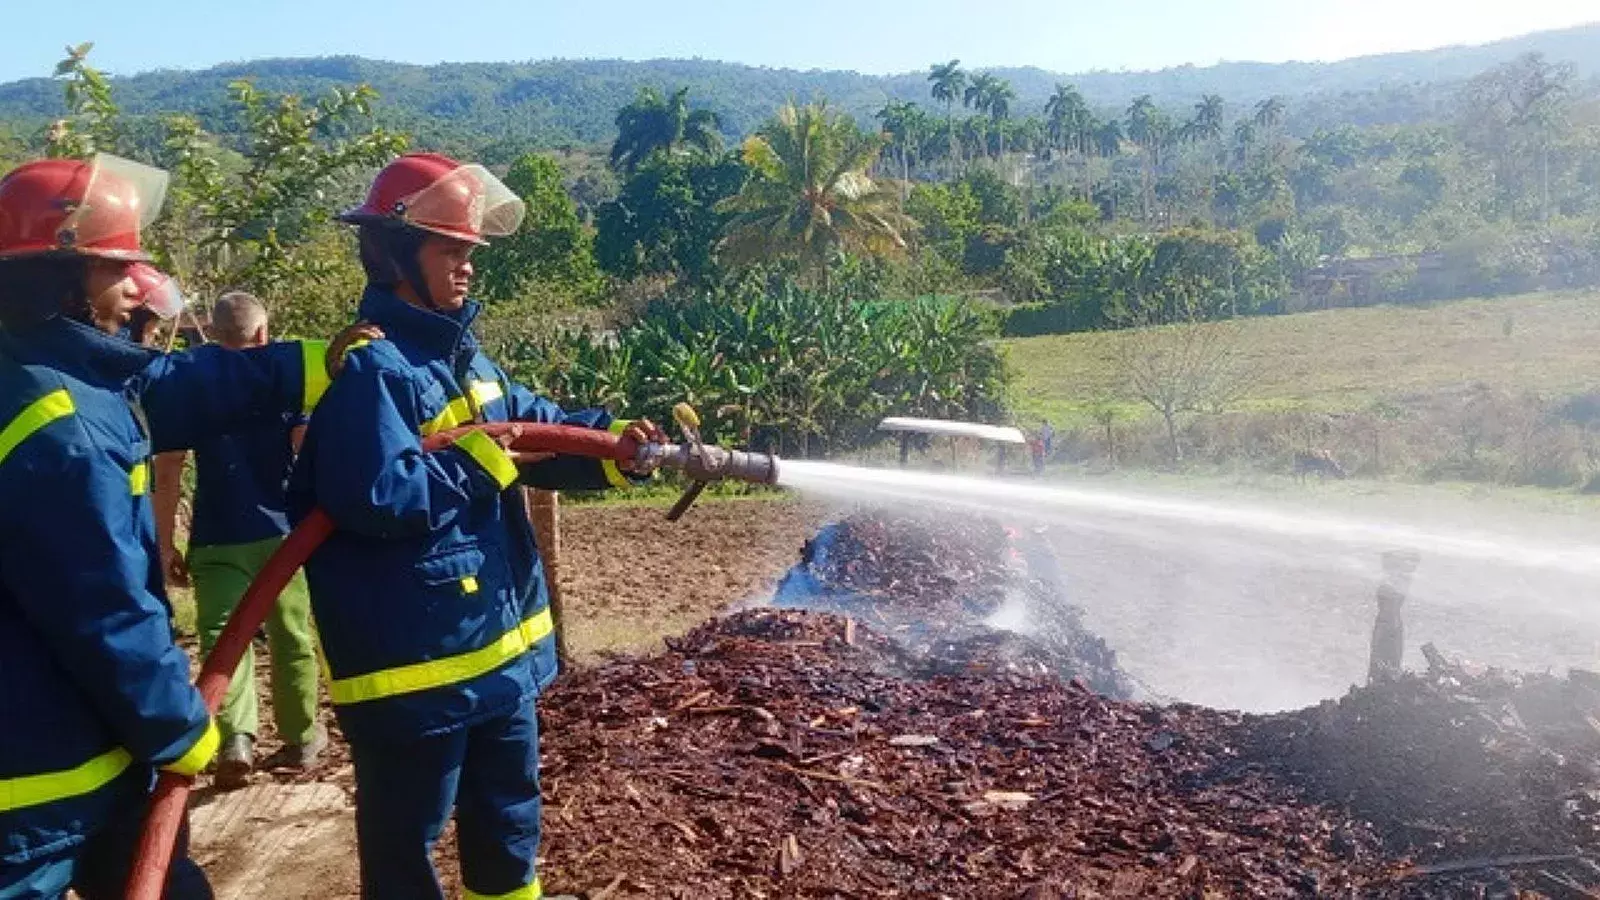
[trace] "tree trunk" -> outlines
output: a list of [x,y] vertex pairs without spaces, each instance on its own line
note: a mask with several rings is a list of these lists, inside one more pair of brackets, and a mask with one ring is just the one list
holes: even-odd
[[1168,435],[1174,465],[1182,462],[1182,451],[1176,424],[1176,411],[1164,409],[1162,415]]
[[1093,202],[1093,184],[1090,157],[1087,140],[1080,138],[1078,152],[1079,161],[1082,166],[1083,198],[1086,202]]
[[947,127],[950,146],[949,151],[950,160],[949,173],[949,179],[953,181],[958,177],[960,162],[959,144],[954,126],[953,101],[947,101]]
[[1549,150],[1548,141],[1542,141],[1541,146],[1541,222],[1549,223],[1550,218],[1549,164]]

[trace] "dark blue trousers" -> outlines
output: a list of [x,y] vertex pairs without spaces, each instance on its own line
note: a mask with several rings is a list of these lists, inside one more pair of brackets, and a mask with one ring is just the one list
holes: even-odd
[[[63,852],[12,866],[0,865],[0,900],[61,900],[70,886],[84,900],[118,900],[124,896],[145,813],[144,803],[137,803],[119,811],[106,826],[93,834],[83,843]],[[164,896],[168,900],[212,900],[213,893],[204,873],[188,855],[188,829],[186,821],[179,837]]]
[[431,852],[453,809],[456,819],[462,877],[468,898],[506,898],[510,900],[537,900],[535,860],[540,834],[541,805],[538,780],[538,732],[532,700],[513,712],[452,733],[410,742],[351,741],[357,786],[356,811],[363,899],[368,900],[444,900]]

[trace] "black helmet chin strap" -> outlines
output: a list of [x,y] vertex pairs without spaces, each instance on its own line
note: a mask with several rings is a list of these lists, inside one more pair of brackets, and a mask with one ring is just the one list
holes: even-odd
[[437,312],[441,311],[430,292],[420,264],[420,251],[428,235],[424,231],[398,223],[384,222],[371,222],[362,225],[363,262],[366,267],[369,281],[376,283],[390,283],[405,281],[426,309]]
[[419,259],[421,243],[420,239],[410,251],[399,255],[396,262],[401,275],[425,307],[436,312],[441,311],[432,297],[422,270]]

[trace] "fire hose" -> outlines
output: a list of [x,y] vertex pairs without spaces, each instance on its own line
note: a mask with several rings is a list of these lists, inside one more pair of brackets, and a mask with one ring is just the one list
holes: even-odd
[[[682,403],[674,414],[688,437],[684,443],[639,443],[628,437],[588,428],[530,423],[495,423],[442,432],[423,440],[423,451],[440,450],[472,430],[482,431],[509,444],[511,451],[579,456],[631,464],[633,473],[644,474],[663,468],[682,471],[693,484],[668,516],[676,520],[710,480],[735,480],[767,484],[776,483],[778,460],[773,456],[702,444],[698,435],[698,418]],[[208,711],[215,714],[246,648],[292,576],[336,529],[332,520],[320,510],[314,510],[293,529],[247,589],[203,665],[196,683]],[[128,900],[161,900],[175,844],[183,823],[192,779],[164,771],[157,780],[133,864],[127,895]]]

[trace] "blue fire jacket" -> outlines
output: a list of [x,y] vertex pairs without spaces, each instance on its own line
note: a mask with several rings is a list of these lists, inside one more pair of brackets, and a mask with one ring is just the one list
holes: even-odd
[[209,438],[194,448],[196,479],[190,541],[191,546],[220,546],[252,543],[282,536],[290,530],[285,509],[285,488],[293,463],[292,432],[300,417],[286,417],[237,433]]
[[149,493],[151,452],[192,447],[198,438],[307,408],[325,385],[322,345],[279,344],[243,353],[212,347],[166,357],[60,317],[22,332],[0,332],[0,864],[14,864],[64,851],[98,828],[113,811],[141,801],[157,766],[192,775],[214,755],[220,739],[190,681],[189,661],[172,640]]
[[447,732],[514,709],[555,678],[556,664],[546,582],[518,483],[550,489],[596,489],[629,484],[613,463],[562,456],[518,469],[494,441],[476,433],[446,449],[424,453],[421,438],[472,422],[529,421],[621,430],[627,425],[599,409],[570,414],[513,382],[481,352],[469,328],[479,308],[471,302],[454,316],[411,307],[386,288],[368,287],[359,315],[383,329],[387,339],[354,349],[313,415],[290,482],[289,509],[295,519],[320,506],[338,527],[306,565],[314,612],[330,676],[330,693],[343,730],[353,740],[399,740]]

